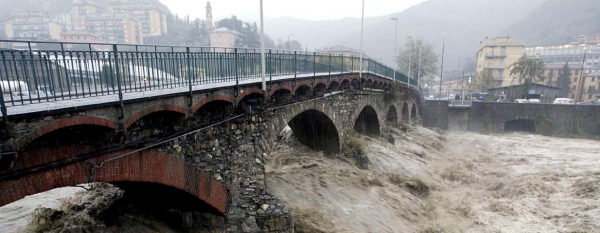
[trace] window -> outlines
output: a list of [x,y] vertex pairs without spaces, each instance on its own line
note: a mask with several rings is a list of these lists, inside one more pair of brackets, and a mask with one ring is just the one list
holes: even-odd
[[575,70],[575,75],[579,75],[579,70]]
[[576,86],[574,84],[572,87],[572,90],[576,90]]
[[574,79],[574,82],[577,82],[578,78],[576,76]]
[[592,82],[594,82],[596,78],[594,77],[592,77]]
[[554,70],[551,69],[549,73],[549,76],[552,77],[554,73]]
[[503,46],[501,48],[501,55],[504,55],[502,56],[506,55],[506,48],[507,47]]

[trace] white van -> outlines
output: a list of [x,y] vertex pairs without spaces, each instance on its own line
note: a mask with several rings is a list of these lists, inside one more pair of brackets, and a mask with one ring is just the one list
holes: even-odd
[[575,101],[571,99],[565,98],[556,98],[553,103],[554,104],[560,104],[571,105],[575,105]]

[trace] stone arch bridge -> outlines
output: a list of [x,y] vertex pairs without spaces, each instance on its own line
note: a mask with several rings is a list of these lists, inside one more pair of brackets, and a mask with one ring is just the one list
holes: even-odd
[[418,89],[370,72],[360,75],[351,73],[317,75],[307,78],[282,79],[268,82],[268,91],[263,91],[258,83],[210,88],[191,92],[179,92],[148,96],[124,101],[120,105],[113,102],[61,107],[63,108],[25,111],[6,117],[1,129],[0,180],[0,207],[27,196],[55,188],[93,182],[108,182],[127,188],[129,184],[158,184],[182,191],[186,197],[200,200],[203,210],[227,221],[228,228],[240,231],[249,229],[267,232],[291,232],[293,228],[293,217],[288,209],[265,190],[263,164],[279,134],[288,125],[300,142],[315,150],[339,154],[350,129],[363,134],[378,136],[388,127],[403,123],[420,123],[423,101]]

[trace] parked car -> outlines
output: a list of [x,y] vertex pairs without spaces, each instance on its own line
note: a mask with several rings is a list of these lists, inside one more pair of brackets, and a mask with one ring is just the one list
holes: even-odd
[[600,99],[598,99],[595,103],[595,105],[600,105]]
[[574,105],[575,103],[575,101],[571,99],[565,98],[556,98],[553,103],[553,104],[557,104]]
[[542,102],[538,99],[530,99],[529,98],[528,103],[540,103]]
[[578,102],[577,105],[593,105],[596,103],[592,101],[593,102]]
[[528,103],[528,100],[524,99],[517,99],[516,98],[515,103]]

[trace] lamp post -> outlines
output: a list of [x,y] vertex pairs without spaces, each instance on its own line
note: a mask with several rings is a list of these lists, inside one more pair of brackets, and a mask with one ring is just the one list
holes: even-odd
[[446,34],[442,33],[443,40],[442,55],[441,63],[440,76],[439,92],[438,97],[438,101],[441,100],[441,91],[443,76],[443,69],[444,61],[445,43],[445,35]]
[[290,37],[294,35],[295,34],[291,34],[288,36],[288,40],[287,47],[288,47],[287,49],[289,52],[290,48]]
[[266,84],[266,68],[265,49],[264,30],[263,10],[263,0],[260,0],[260,13],[261,41],[261,63],[262,83],[262,87],[263,91],[267,91]]
[[[397,46],[398,28],[398,18],[394,17],[392,17],[391,20],[395,21],[395,46],[393,60],[395,63],[395,58],[397,55]],[[397,64],[396,63],[394,67],[394,73],[393,78],[394,84],[396,81]]]
[[361,34],[360,49],[359,70],[359,84],[361,84],[363,68],[363,45],[364,27],[364,11],[365,1],[363,0],[362,3],[362,9],[361,28]]
[[412,72],[411,74],[412,68],[411,70],[412,64],[412,50],[413,46],[412,41],[412,37],[410,36],[406,37],[410,40],[410,45],[409,55],[408,72],[408,78],[407,83],[408,81],[408,86],[410,86],[410,80],[412,77]]

